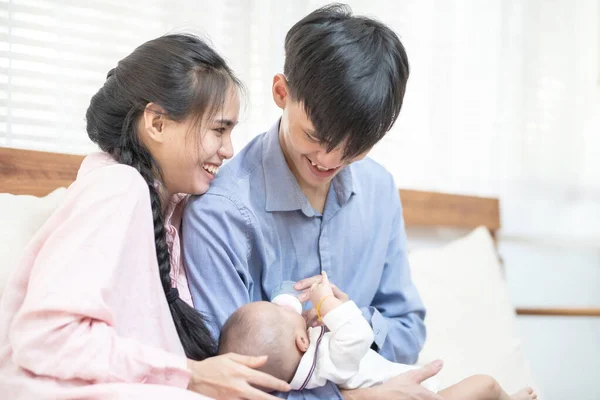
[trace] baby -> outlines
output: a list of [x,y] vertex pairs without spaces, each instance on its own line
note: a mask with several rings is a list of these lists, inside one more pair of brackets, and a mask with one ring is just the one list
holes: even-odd
[[[310,289],[310,299],[324,325],[307,329],[306,321],[295,307],[264,302],[250,303],[238,309],[227,321],[222,329],[219,344],[219,354],[232,352],[253,356],[268,355],[268,362],[260,369],[290,383],[293,390],[309,389],[325,385],[327,381],[332,381],[343,389],[365,388],[380,384],[393,377],[416,367],[388,361],[370,348],[373,341],[373,331],[357,306],[351,301],[342,301],[335,296],[326,274],[322,273],[321,282],[316,282]],[[431,378],[421,383],[428,389],[439,394],[443,399],[470,400],[527,400],[538,398],[531,388],[525,388],[511,396],[504,392],[493,378],[481,375],[470,377],[439,392],[435,381]]]

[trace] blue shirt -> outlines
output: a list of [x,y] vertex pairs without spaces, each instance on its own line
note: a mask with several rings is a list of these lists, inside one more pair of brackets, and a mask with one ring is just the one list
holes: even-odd
[[[343,169],[332,180],[322,215],[313,209],[286,163],[280,146],[277,122],[270,130],[254,139],[234,158],[223,166],[206,194],[192,199],[185,208],[182,225],[183,251],[194,306],[210,320],[215,338],[226,320],[237,308],[249,302],[270,299],[270,293],[277,284],[284,280],[296,281],[326,271],[330,279],[358,305],[374,330],[374,348],[390,361],[414,364],[425,339],[424,307],[410,276],[406,247],[406,237],[399,196],[391,174],[373,160],[366,158]],[[303,399],[342,398],[332,383],[322,388],[290,394],[289,399]]]

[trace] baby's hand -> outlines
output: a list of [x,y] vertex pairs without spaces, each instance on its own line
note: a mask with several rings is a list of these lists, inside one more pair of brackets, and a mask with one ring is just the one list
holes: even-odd
[[321,300],[327,296],[334,296],[332,286],[329,281],[327,275],[324,270],[321,275],[320,281],[317,281],[312,284],[309,294],[311,303],[312,303],[313,307],[317,307]]

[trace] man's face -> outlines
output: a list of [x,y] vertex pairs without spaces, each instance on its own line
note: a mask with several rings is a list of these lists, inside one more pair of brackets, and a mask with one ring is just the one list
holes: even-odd
[[365,157],[368,151],[354,158],[343,160],[343,144],[328,153],[325,145],[317,138],[318,134],[314,129],[313,124],[307,116],[302,104],[294,101],[288,96],[283,107],[283,113],[280,125],[279,137],[281,146],[289,166],[301,186],[306,186],[316,188],[326,188],[333,178],[346,166]]

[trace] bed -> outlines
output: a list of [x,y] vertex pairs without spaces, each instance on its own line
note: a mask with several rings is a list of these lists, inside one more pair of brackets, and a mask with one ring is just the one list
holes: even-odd
[[[440,375],[443,387],[473,373],[487,373],[496,377],[508,391],[516,390],[525,385],[534,385],[527,361],[523,356],[515,326],[515,315],[600,316],[600,309],[512,308],[503,280],[502,263],[495,248],[500,226],[500,204],[498,199],[399,189],[407,230],[414,228],[458,228],[468,232],[463,237],[438,247],[412,250],[409,254],[412,275],[428,311],[426,322],[429,337],[418,360],[422,363],[439,358],[445,359],[445,367]],[[27,242],[60,201],[66,189],[75,178],[83,156],[6,148],[0,147],[0,201],[4,224],[0,232],[0,239],[4,244],[1,257],[5,262],[0,275],[0,295],[11,265],[15,265]]]

